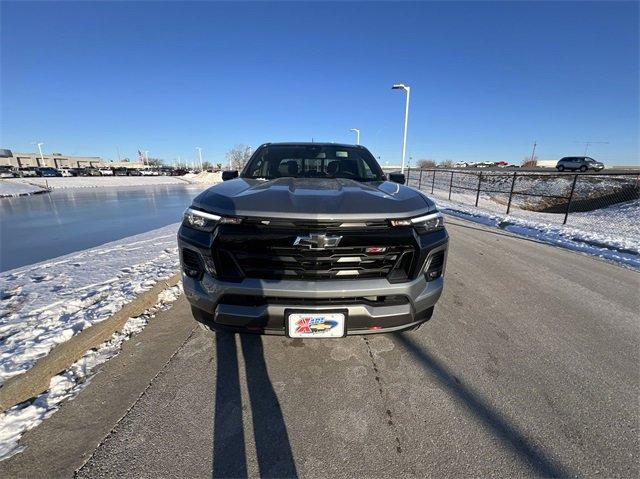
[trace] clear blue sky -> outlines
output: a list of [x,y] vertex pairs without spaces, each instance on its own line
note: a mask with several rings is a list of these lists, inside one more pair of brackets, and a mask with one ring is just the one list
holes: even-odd
[[414,161],[421,158],[464,160],[500,160],[520,162],[537,139],[539,158],[550,159],[584,151],[578,140],[610,141],[590,147],[592,156],[617,164],[638,163],[639,103],[638,2],[530,3],[137,3],[131,2],[43,3],[1,3],[2,146],[17,151],[35,151],[34,140],[44,141],[44,151],[116,158],[118,146],[123,156],[135,157],[137,149],[150,149],[150,156],[168,159],[195,157],[195,146],[203,147],[205,158],[218,163],[235,143],[256,146],[266,141],[305,140],[354,142],[353,126],[362,129],[362,142],[385,162],[397,163],[401,152],[404,93],[389,89],[394,82],[405,82],[413,87],[407,148]]

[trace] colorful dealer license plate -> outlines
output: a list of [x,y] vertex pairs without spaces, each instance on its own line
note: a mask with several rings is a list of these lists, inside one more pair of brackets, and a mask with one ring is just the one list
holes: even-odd
[[345,315],[342,313],[327,313],[321,312],[305,313],[303,312],[299,313],[295,312],[288,315],[287,327],[289,336],[293,338],[328,338],[343,337],[345,334]]

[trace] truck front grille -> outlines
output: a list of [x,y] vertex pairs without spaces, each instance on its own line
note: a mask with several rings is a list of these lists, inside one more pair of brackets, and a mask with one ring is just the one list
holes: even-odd
[[293,246],[297,236],[319,229],[307,230],[303,228],[292,231],[288,228],[260,227],[252,225],[223,225],[219,229],[212,251],[221,279],[239,280],[243,278],[309,280],[328,280],[374,278],[386,278],[393,282],[408,281],[416,261],[413,231],[410,227],[404,231],[400,228],[387,228],[378,230],[340,231],[342,238],[338,246],[324,249],[313,249],[300,245]]
[[308,250],[291,247],[268,247],[261,251],[232,251],[233,255],[244,273],[247,277],[263,279],[302,279],[306,280],[323,279],[379,278],[388,276],[397,264],[402,262],[403,255],[413,254],[402,247],[390,247],[383,253],[366,253],[366,247],[334,248],[322,250]]

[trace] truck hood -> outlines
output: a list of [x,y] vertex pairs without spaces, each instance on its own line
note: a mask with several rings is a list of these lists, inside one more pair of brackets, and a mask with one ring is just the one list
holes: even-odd
[[391,182],[381,182],[361,183],[348,179],[300,178],[284,177],[268,181],[242,178],[227,181],[213,186],[196,197],[193,202],[193,206],[202,210],[221,215],[300,219],[331,220],[357,219],[368,220],[386,218],[403,218],[420,215],[436,209],[435,204],[420,192],[412,188]]

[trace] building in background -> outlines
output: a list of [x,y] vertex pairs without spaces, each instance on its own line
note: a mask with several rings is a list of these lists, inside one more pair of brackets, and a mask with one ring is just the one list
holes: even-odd
[[92,157],[63,155],[59,153],[47,154],[43,154],[41,159],[40,153],[25,153],[13,152],[10,150],[0,149],[0,165],[10,165],[16,167],[43,167],[66,168],[82,168],[86,167],[107,168],[123,167],[134,168],[143,168],[144,164],[136,162],[113,162],[105,160],[100,157]]

